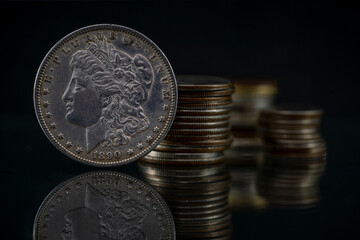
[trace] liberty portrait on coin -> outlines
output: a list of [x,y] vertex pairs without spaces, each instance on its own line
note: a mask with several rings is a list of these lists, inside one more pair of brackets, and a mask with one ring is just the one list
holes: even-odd
[[153,80],[153,71],[148,60],[139,54],[132,58],[125,53],[117,49],[110,43],[108,43],[106,37],[101,40],[96,39],[95,43],[91,43],[87,49],[78,51],[74,53],[70,62],[72,71],[72,75],[67,87],[62,97],[66,108],[66,119],[71,123],[86,128],[86,147],[88,152],[100,144],[104,147],[124,145],[130,141],[132,136],[149,128],[150,123],[141,105],[148,98],[148,92]]
[[34,84],[34,104],[36,116],[42,129],[52,144],[68,157],[83,163],[98,166],[117,166],[138,160],[157,147],[169,130],[175,117],[177,106],[178,96],[177,85],[175,75],[167,58],[152,41],[137,31],[123,26],[111,24],[99,24],[81,28],[67,35],[52,47],[40,65]]

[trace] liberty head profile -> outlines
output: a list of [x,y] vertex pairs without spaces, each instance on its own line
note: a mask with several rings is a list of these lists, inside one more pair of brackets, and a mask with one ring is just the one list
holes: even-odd
[[150,123],[144,112],[142,105],[147,99],[149,90],[153,81],[154,75],[152,68],[148,60],[142,54],[137,54],[133,57],[117,49],[104,36],[101,41],[95,38],[95,42],[90,43],[87,49],[78,51],[73,54],[70,63],[72,74],[62,98],[65,103],[66,113],[65,118],[71,123],[86,129],[86,141],[87,153],[100,144],[104,147],[124,145],[128,144],[133,136],[149,128]]

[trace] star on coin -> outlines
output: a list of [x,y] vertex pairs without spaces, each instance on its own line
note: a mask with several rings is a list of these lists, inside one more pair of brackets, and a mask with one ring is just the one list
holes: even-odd
[[166,231],[166,226],[164,224],[161,228],[161,231]]
[[160,128],[157,126],[156,125],[153,129],[153,130],[155,133],[159,132]]
[[44,88],[43,91],[44,96],[45,95],[49,94],[49,89],[48,88]]
[[79,154],[83,152],[81,151],[83,151],[81,147],[77,147],[76,150],[76,152]]
[[139,188],[137,191],[138,194],[141,194],[142,192],[141,188],[140,190]]
[[52,115],[51,112],[46,112],[46,118],[51,118]]
[[143,142],[142,144],[141,142],[137,144],[137,148],[140,149],[144,148],[143,147]]
[[65,191],[66,196],[67,195],[71,194],[71,189],[70,188],[66,188]]
[[63,196],[59,195],[59,197],[58,195],[56,199],[59,203],[60,202],[63,200]]
[[47,108],[49,105],[50,104],[49,101],[44,101],[43,103],[43,107]]
[[59,133],[57,136],[59,140],[60,138],[60,140],[64,138],[64,134],[63,133]]
[[168,104],[164,104],[162,107],[162,108],[164,111],[169,109],[169,105]]
[[128,189],[132,189],[133,185],[132,183],[128,183],[127,185]]
[[51,205],[49,209],[50,212],[54,212],[56,208],[56,206],[55,205]]
[[65,144],[67,148],[70,148],[72,146],[72,142],[71,141],[67,141]]
[[129,155],[130,155],[134,154],[134,149],[130,148],[129,148],[127,152],[128,154]]
[[146,141],[149,142],[151,142],[153,138],[153,137],[149,135],[149,136],[146,137]]
[[158,119],[159,122],[164,122],[165,118],[164,116],[160,116]]
[[53,130],[54,129],[56,128],[56,123],[54,122],[52,122],[50,126]]
[[78,190],[82,189],[82,184],[79,182],[75,184],[76,189],[80,189]]

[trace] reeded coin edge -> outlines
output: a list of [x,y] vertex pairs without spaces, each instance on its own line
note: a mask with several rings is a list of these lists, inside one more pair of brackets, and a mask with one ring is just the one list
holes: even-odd
[[[54,146],[66,155],[73,159],[85,164],[101,167],[122,165],[139,159],[147,154],[159,144],[166,135],[170,128],[175,117],[177,106],[178,93],[177,92],[177,84],[174,72],[167,58],[157,45],[144,35],[130,28],[119,25],[111,24],[97,24],[78,29],[67,35],[59,41],[52,47],[43,60],[37,73],[35,81],[33,93],[34,107],[37,119],[44,133]],[[73,39],[88,32],[96,31],[99,30],[111,30],[124,33],[130,35],[139,39],[157,55],[158,55],[161,62],[164,65],[166,72],[170,73],[169,76],[169,80],[172,84],[170,86],[170,90],[172,97],[169,112],[169,114],[162,130],[149,146],[139,153],[127,158],[118,161],[102,162],[96,161],[79,156],[65,148],[53,135],[47,126],[41,109],[40,96],[41,98],[41,86],[43,82],[45,71],[57,52],[67,43]]]
[[65,186],[72,183],[83,180],[83,179],[95,176],[114,176],[122,178],[129,181],[132,181],[138,184],[147,191],[153,195],[156,199],[159,205],[161,206],[166,219],[167,224],[173,228],[169,232],[168,239],[172,240],[176,239],[175,224],[170,210],[165,201],[155,188],[152,187],[148,184],[126,174],[117,172],[106,171],[96,171],[79,175],[64,181],[52,190],[46,197],[41,204],[37,212],[34,220],[33,231],[33,240],[37,239],[41,229],[40,222],[45,213],[45,209],[49,206],[53,197]]

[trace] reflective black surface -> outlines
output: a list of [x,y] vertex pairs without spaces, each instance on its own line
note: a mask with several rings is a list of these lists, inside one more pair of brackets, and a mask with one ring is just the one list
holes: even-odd
[[[247,238],[256,239],[270,238],[275,239],[317,239],[327,237],[341,238],[358,234],[359,202],[360,198],[358,189],[359,179],[359,152],[356,139],[360,132],[357,118],[342,118],[328,117],[324,115],[322,131],[328,147],[328,154],[326,170],[320,181],[319,189],[320,201],[316,206],[304,209],[283,209],[268,207],[258,209],[250,208],[237,209],[232,211],[233,239]],[[1,198],[5,220],[2,224],[7,234],[15,239],[31,239],[33,222],[37,210],[46,195],[58,184],[68,178],[97,168],[89,167],[75,162],[56,151],[43,135],[37,124],[35,117],[15,117],[3,115],[1,119],[1,132],[3,139],[7,139],[6,146],[2,151],[4,156],[1,169],[2,193]],[[136,161],[123,167],[113,169],[141,178]]]
[[[240,5],[227,0],[220,3],[190,2],[164,3],[160,1],[148,1],[138,2],[122,1],[109,3],[87,2],[73,2],[0,3],[1,21],[3,25],[1,44],[0,96],[2,104],[0,116],[1,154],[1,165],[0,170],[2,215],[1,219],[2,239],[32,239],[33,224],[37,209],[48,193],[61,182],[69,178],[97,168],[86,166],[71,160],[56,150],[46,138],[38,125],[33,108],[32,93],[35,75],[42,59],[50,47],[65,34],[80,27],[96,23],[114,23],[136,28],[154,40],[168,57],[176,74],[194,73],[219,75],[266,76],[279,80],[279,90],[277,102],[314,104],[324,109],[321,131],[327,144],[327,163],[325,172],[320,181],[319,190],[320,200],[318,206],[300,210],[271,208],[232,210],[233,239],[343,239],[360,237],[358,228],[360,219],[360,194],[359,190],[360,160],[359,140],[360,132],[359,103],[359,71],[357,26],[356,22],[358,9],[349,2],[333,2],[316,3],[312,1],[295,3],[271,4],[266,1]],[[113,169],[141,178],[137,162]]]

